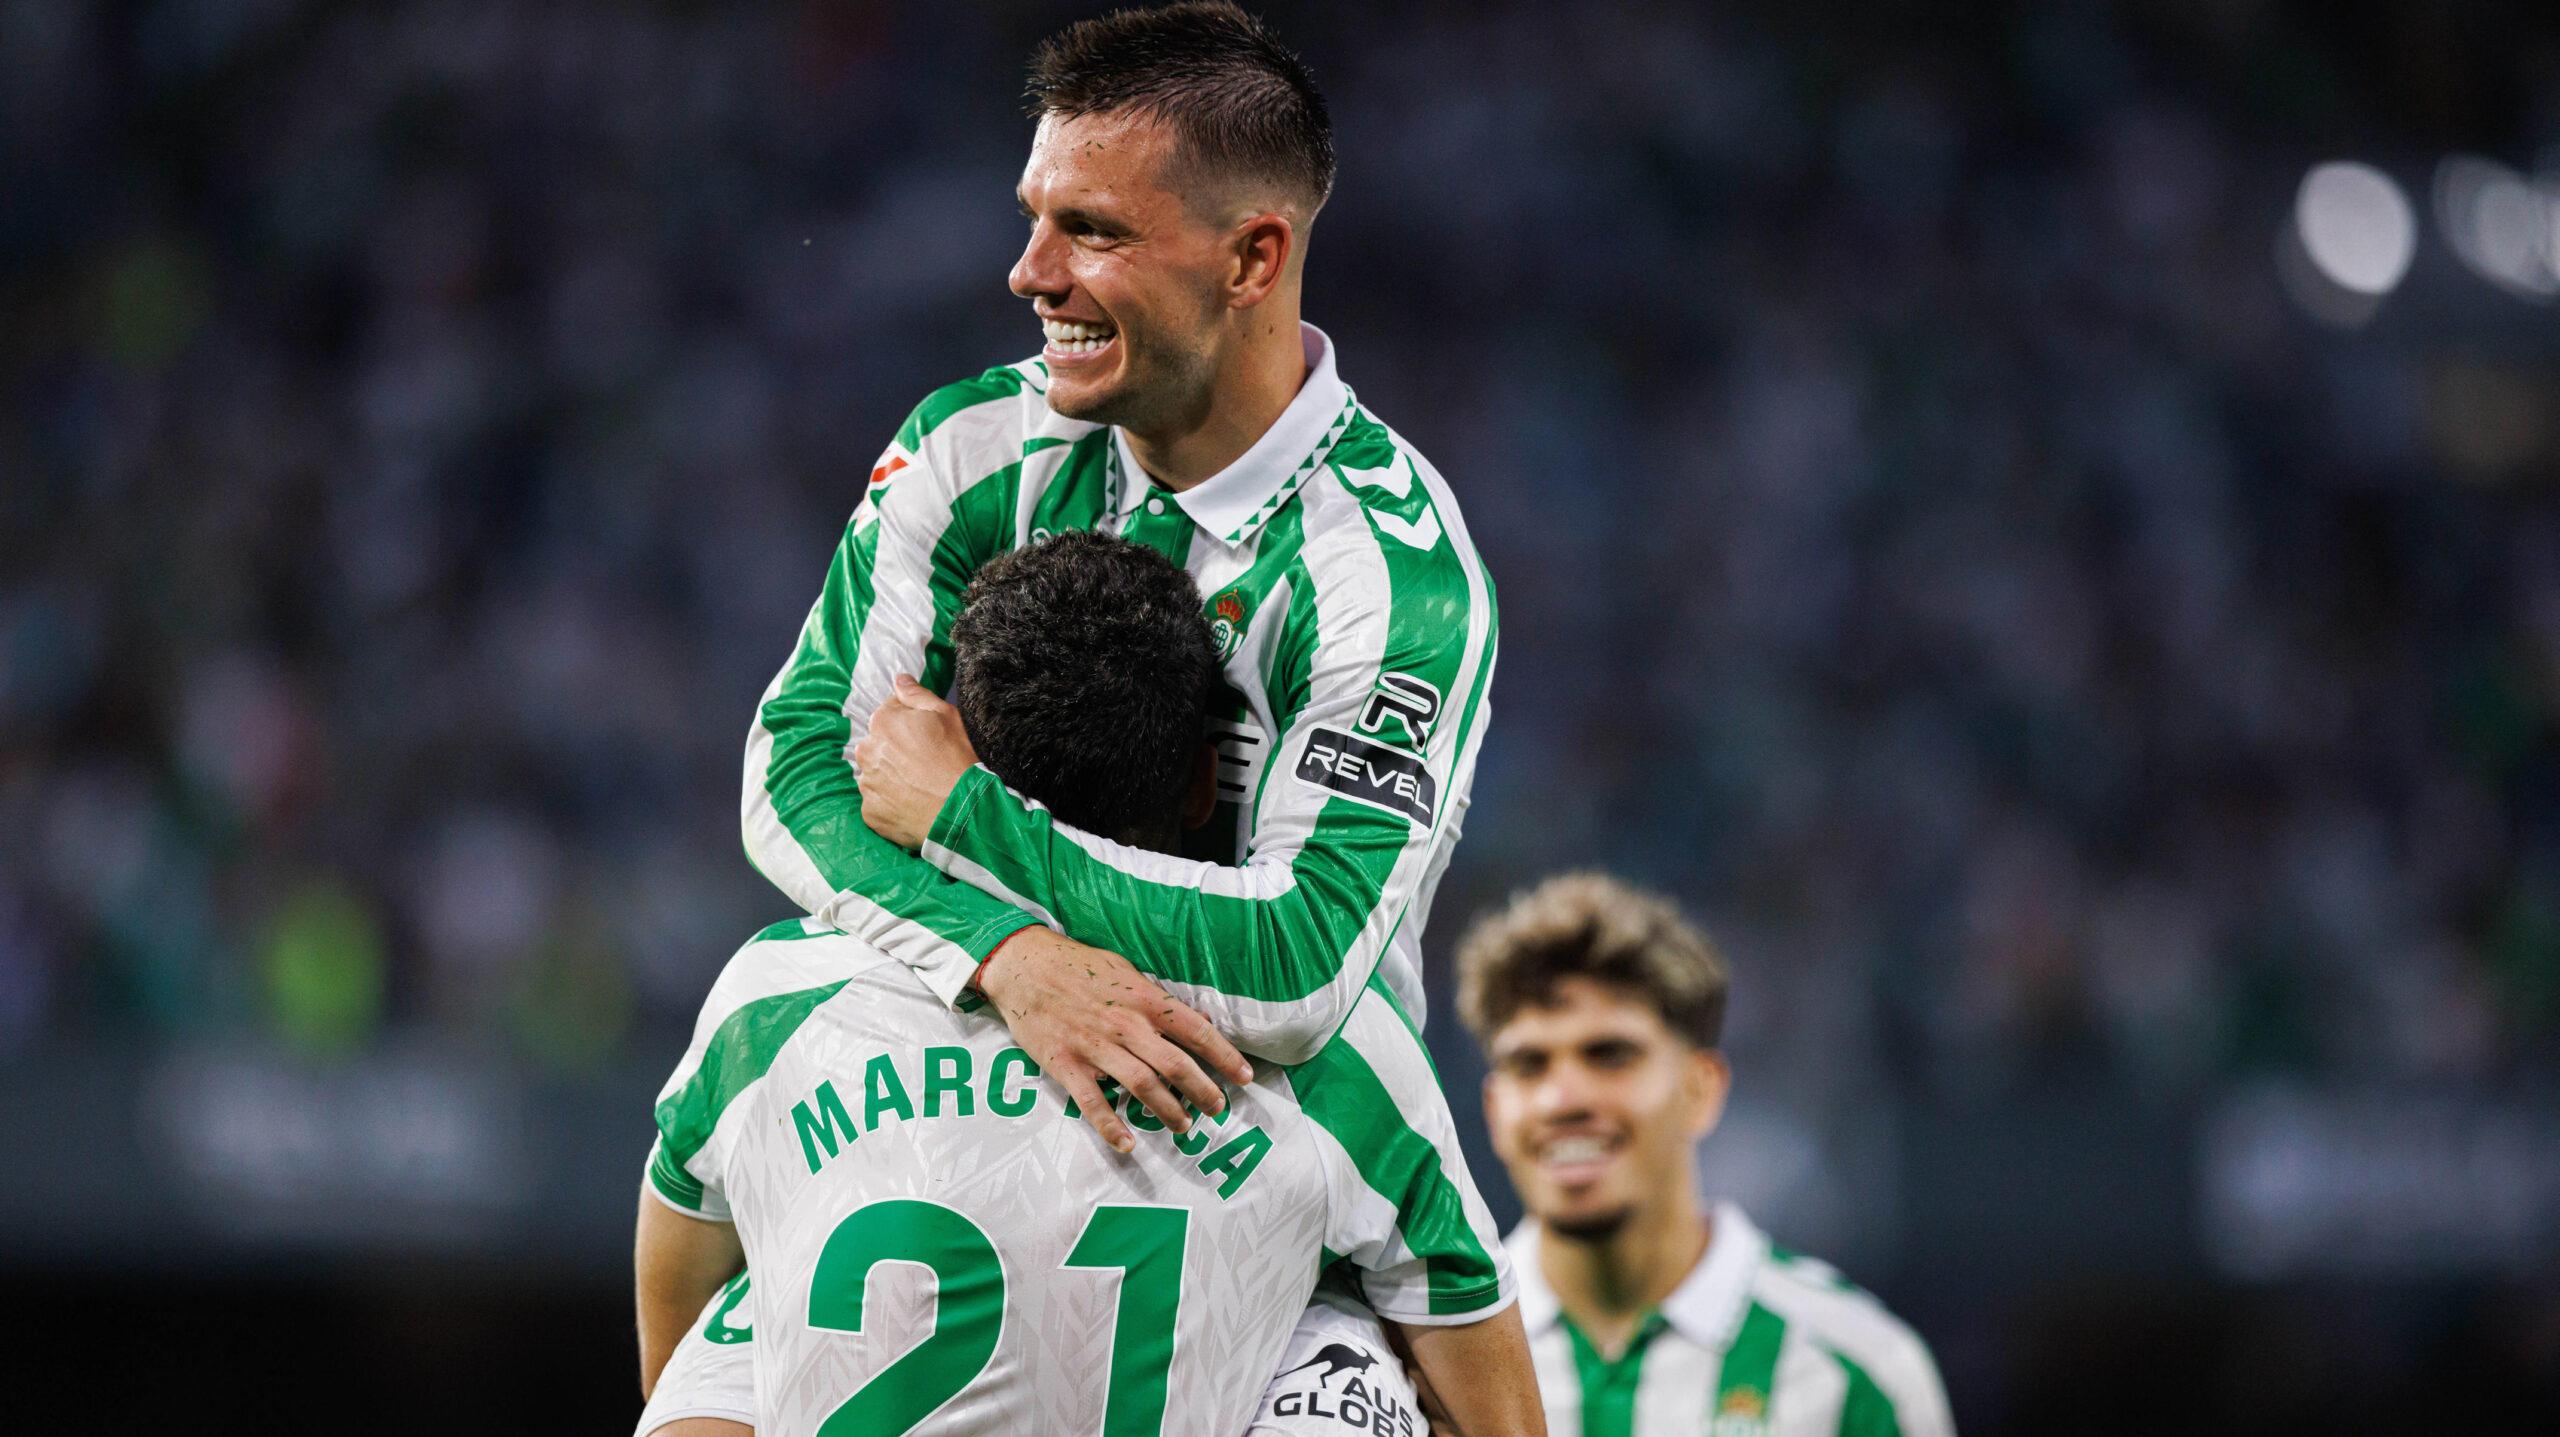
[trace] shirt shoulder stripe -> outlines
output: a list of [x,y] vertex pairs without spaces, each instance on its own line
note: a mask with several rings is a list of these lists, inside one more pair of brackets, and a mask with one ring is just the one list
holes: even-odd
[[1756,1418],[1766,1416],[1788,1322],[1755,1300],[1751,1304],[1740,1328],[1723,1357],[1711,1419],[1737,1412]]
[[1308,1119],[1324,1127],[1352,1158],[1363,1182],[1397,1208],[1404,1244],[1426,1264],[1432,1313],[1467,1312],[1488,1304],[1500,1292],[1500,1269],[1469,1218],[1463,1198],[1445,1170],[1436,1146],[1404,1119],[1406,1096],[1394,1092],[1351,1042],[1339,1034],[1312,1059],[1289,1069],[1291,1084]]
[[689,1163],[709,1139],[727,1105],[765,1074],[782,1046],[818,1006],[836,994],[850,979],[839,979],[831,983],[750,1001],[729,1014],[713,1033],[692,1075],[657,1106],[656,1115],[667,1159],[679,1166]]
[[796,918],[779,921],[758,932],[750,942],[755,943],[799,941],[831,934],[836,931],[812,918]]
[[1837,1431],[1840,1437],[1900,1437],[1901,1428],[1894,1404],[1861,1366],[1846,1357],[1834,1355],[1846,1375],[1847,1388],[1842,1404]]
[[1891,1400],[1899,1428],[1919,1434],[1945,1431],[1945,1399],[1936,1364],[1923,1339],[1868,1292],[1850,1283],[1828,1264],[1812,1259],[1778,1257],[1762,1265],[1752,1284],[1753,1301],[1785,1316],[1845,1364],[1851,1364]]
[[911,453],[931,434],[958,413],[981,404],[1016,397],[1032,384],[1019,365],[989,369],[975,378],[948,384],[933,391],[914,409],[896,434],[896,446]]
[[769,1067],[775,1052],[815,1007],[861,973],[894,961],[874,946],[815,920],[789,920],[767,928],[733,954],[707,996],[689,1049],[661,1093],[656,1109],[661,1133],[679,1166],[689,1162],[716,1127],[721,1111]]

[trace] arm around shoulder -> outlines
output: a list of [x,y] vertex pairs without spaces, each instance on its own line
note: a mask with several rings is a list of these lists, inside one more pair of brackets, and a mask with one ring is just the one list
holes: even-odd
[[853,713],[868,714],[888,695],[896,672],[934,674],[948,663],[947,626],[971,570],[1009,537],[975,517],[922,451],[893,446],[845,530],[821,589],[787,661],[758,704],[746,749],[741,800],[742,840],[758,870],[813,916],[879,944],[913,966],[945,1001],[956,1001],[970,972],[1004,938],[1035,920],[1006,903],[951,880],[866,827],[854,768],[848,757]]

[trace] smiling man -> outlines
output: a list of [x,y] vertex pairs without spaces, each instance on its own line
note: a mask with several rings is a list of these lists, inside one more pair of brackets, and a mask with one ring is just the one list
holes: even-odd
[[1700,1205],[1695,1150],[1721,1118],[1731,1073],[1718,1048],[1728,983],[1721,956],[1669,903],[1599,875],[1552,878],[1473,927],[1459,950],[1461,1013],[1489,1055],[1484,1107],[1495,1145],[1529,1214],[1509,1241],[1551,1435],[1587,1437],[1945,1436],[1953,1430],[1935,1364],[1917,1335],[1823,1262],[1778,1250],[1734,1204]]
[[[1234,1046],[1281,1063],[1304,1061],[1339,1027],[1373,977],[1420,1016],[1419,945],[1433,888],[1458,838],[1484,724],[1495,649],[1495,598],[1449,490],[1433,468],[1353,397],[1328,337],[1299,319],[1308,235],[1334,178],[1330,122],[1308,71],[1260,22],[1223,3],[1115,13],[1071,27],[1040,49],[1030,78],[1038,131],[1017,192],[1030,232],[1010,280],[1046,334],[1040,355],[931,394],[878,461],[793,655],[761,702],[747,753],[743,834],[758,867],[811,913],[907,962],[946,1003],[990,997],[1015,1037],[1124,1151],[1132,1136],[1096,1090],[1109,1077],[1179,1131],[1186,1099],[1213,1114],[1224,1099],[1192,1054],[1234,1083],[1250,1076]],[[1194,576],[1219,645],[1217,813],[1179,856],[1150,853],[1061,822],[981,769],[944,691],[952,674],[950,624],[971,573],[996,554],[1072,529],[1104,530],[1160,551]]]

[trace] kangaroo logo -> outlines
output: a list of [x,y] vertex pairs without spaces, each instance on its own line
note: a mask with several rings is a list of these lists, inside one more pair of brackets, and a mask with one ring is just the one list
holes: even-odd
[[1365,1371],[1375,1365],[1375,1356],[1344,1344],[1327,1344],[1308,1362],[1279,1374],[1284,1377],[1321,1363],[1326,1369],[1316,1377],[1320,1387],[1334,1376],[1345,1370]]

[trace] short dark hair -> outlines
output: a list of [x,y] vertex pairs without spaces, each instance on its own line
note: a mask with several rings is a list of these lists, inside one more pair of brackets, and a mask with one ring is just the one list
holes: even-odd
[[1461,941],[1458,958],[1460,1012],[1469,1029],[1485,1044],[1525,1006],[1553,1007],[1558,985],[1567,978],[1583,977],[1653,1007],[1668,1027],[1704,1050],[1719,1043],[1730,981],[1718,949],[1666,899],[1600,873],[1571,873],[1553,877],[1514,897],[1503,910],[1479,919]]
[[1143,844],[1178,820],[1205,730],[1209,697],[1220,672],[1219,655],[1190,575],[1161,554],[1132,542],[1084,531],[1070,531],[992,559],[973,578],[952,631],[956,661],[953,700],[980,760],[1010,787],[1044,805],[1065,822],[1117,841]]
[[1326,103],[1306,65],[1262,21],[1226,0],[1198,0],[1148,9],[1124,9],[1076,23],[1041,44],[1030,66],[1028,92],[1034,117],[1129,112],[1171,126],[1188,163],[1219,178],[1277,181],[1306,203],[1310,215],[1325,202],[1334,181],[1335,158]]

